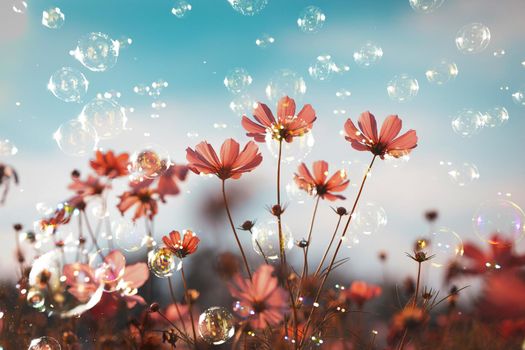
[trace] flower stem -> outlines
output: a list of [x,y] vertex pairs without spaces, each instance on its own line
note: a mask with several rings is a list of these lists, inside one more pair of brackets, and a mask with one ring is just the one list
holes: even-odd
[[197,348],[197,338],[196,333],[193,316],[192,309],[192,301],[189,295],[185,276],[183,267],[181,267],[181,275],[183,283],[186,299],[189,309],[190,319],[192,330],[194,340],[194,344],[196,350]]
[[418,262],[418,273],[417,278],[416,289],[415,293],[413,306],[416,307],[417,305],[417,301],[419,293],[420,286],[421,268],[422,263],[420,262]]
[[[251,239],[254,239],[261,254],[265,262],[265,264],[269,264],[269,262],[258,240],[254,238]],[[249,231],[252,237],[253,237],[253,233],[252,229],[249,229]]]
[[237,243],[241,253],[244,263],[246,270],[251,281],[252,278],[251,271],[247,261],[247,259],[243,249],[237,233],[235,227],[231,214],[228,203],[225,188],[225,180],[223,180],[222,183],[222,191],[224,203],[229,221],[233,232]]
[[184,332],[186,333],[187,331],[184,320],[183,321],[182,317],[175,295],[172,284],[171,277],[168,277],[168,283],[169,287],[170,295],[174,304],[176,311],[180,321],[181,321]]
[[339,215],[339,216],[336,227],[333,234],[329,244],[326,249],[320,262],[315,273],[315,276],[317,276],[320,272],[328,254],[334,241],[339,227],[342,219],[342,215]]
[[312,217],[308,236],[307,241],[308,243],[305,249],[305,258],[302,277],[301,280],[303,280],[308,274],[308,255],[309,249],[311,242],[311,238],[315,221],[317,211],[319,203],[321,197],[317,196]]
[[[278,153],[277,172],[277,185],[276,183],[277,191],[277,206],[279,207],[279,211],[283,208],[281,207],[280,188],[281,166],[282,154],[282,139],[279,139]],[[281,211],[279,212],[277,216],[278,225],[279,241],[280,252],[281,264],[283,267],[286,263],[285,244],[282,230]]]

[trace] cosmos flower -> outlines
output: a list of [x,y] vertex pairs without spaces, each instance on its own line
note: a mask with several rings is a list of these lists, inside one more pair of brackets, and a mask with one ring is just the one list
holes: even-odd
[[176,195],[180,193],[180,190],[177,183],[179,181],[183,181],[186,179],[189,168],[185,165],[172,164],[164,171],[163,171],[159,177],[157,185],[157,192],[159,195],[161,200],[164,201],[164,197],[167,195]]
[[198,144],[195,149],[187,148],[187,159],[189,163],[188,168],[197,174],[213,174],[217,176],[222,180],[230,178],[236,179],[240,178],[243,173],[253,171],[262,161],[262,157],[256,144],[252,141],[248,142],[241,152],[238,144],[235,140],[229,138],[222,144],[220,152],[220,159],[211,145],[204,141]]
[[75,191],[76,194],[84,198],[90,196],[94,196],[101,195],[108,186],[100,181],[100,178],[95,176],[89,175],[86,180],[81,180],[79,176],[72,176],[73,181],[68,187],[68,189]]
[[[285,290],[279,286],[277,278],[272,275],[274,268],[269,265],[261,265],[253,275],[253,279],[243,279],[241,275],[237,274],[234,278],[232,283],[229,283],[228,287],[232,296],[238,300],[239,312],[240,315],[248,316],[249,322],[252,327],[256,329],[261,329],[266,328],[267,324],[276,325],[282,321],[285,314],[289,308],[287,301],[287,295]],[[243,313],[248,309],[248,314]]]
[[383,159],[386,154],[396,158],[404,156],[410,153],[417,145],[418,139],[415,130],[410,130],[400,136],[398,136],[402,126],[402,120],[396,115],[391,115],[386,118],[382,125],[380,132],[378,137],[376,118],[370,112],[366,111],[361,114],[358,123],[359,131],[355,126],[351,119],[347,120],[344,126],[345,132],[345,139],[350,142],[352,147],[359,151],[369,151]]
[[193,254],[197,250],[200,240],[195,233],[189,230],[185,230],[182,239],[179,231],[172,231],[167,235],[162,237],[162,239],[167,248],[168,248],[178,257],[182,259],[188,255]]
[[96,159],[89,161],[92,168],[98,175],[102,176],[106,176],[111,179],[119,177],[128,175],[129,171],[128,172],[129,154],[127,153],[123,153],[116,155],[113,151],[109,151],[103,154],[100,150],[96,150]]
[[364,303],[376,297],[380,296],[382,291],[380,287],[372,284],[368,284],[363,281],[353,281],[349,289],[343,291],[342,293],[344,293],[346,298],[350,300],[356,304],[361,308],[364,304]]
[[59,226],[68,224],[70,222],[74,212],[75,207],[67,203],[60,203],[57,208],[51,215],[40,220],[39,225],[41,231],[49,233],[49,234],[54,233]]
[[302,136],[310,131],[316,118],[316,113],[310,104],[306,104],[296,116],[296,108],[295,101],[291,98],[286,96],[279,100],[277,108],[277,121],[266,104],[259,103],[253,112],[255,121],[250,120],[247,116],[243,116],[242,121],[242,125],[247,132],[247,136],[252,137],[258,142],[265,142],[267,134],[271,135],[274,140],[281,141],[292,142],[293,138]]
[[155,196],[156,192],[148,186],[152,183],[148,181],[144,181],[142,182],[136,182],[130,183],[130,190],[125,192],[119,197],[120,201],[117,207],[122,215],[129,209],[136,205],[135,212],[133,218],[133,222],[143,216],[148,217],[151,221],[158,211],[158,205]]
[[349,183],[344,172],[337,171],[327,180],[328,170],[328,163],[324,161],[317,161],[313,163],[313,176],[304,163],[301,163],[298,168],[298,172],[294,175],[294,180],[299,188],[304,190],[309,193],[313,193],[323,199],[334,201],[338,199],[345,199],[345,196],[333,194],[336,192],[342,192],[348,187]]

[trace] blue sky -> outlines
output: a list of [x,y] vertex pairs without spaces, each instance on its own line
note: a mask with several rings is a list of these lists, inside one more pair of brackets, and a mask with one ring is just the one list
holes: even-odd
[[[407,1],[329,0],[271,0],[265,9],[253,17],[243,16],[233,10],[226,0],[190,0],[193,9],[186,18],[179,19],[171,14],[172,2],[167,0],[71,1],[30,1],[26,14],[14,14],[8,1],[2,1],[0,16],[0,137],[10,139],[19,149],[18,155],[2,160],[15,166],[21,174],[22,186],[11,193],[7,206],[0,210],[0,231],[8,231],[13,221],[29,223],[36,218],[35,202],[60,202],[67,194],[65,189],[70,169],[77,167],[87,170],[87,158],[72,158],[61,153],[51,136],[60,124],[77,116],[84,105],[59,101],[46,88],[49,76],[62,66],[71,66],[82,71],[90,82],[86,103],[100,92],[115,90],[122,92],[121,105],[136,109],[128,117],[131,130],[112,140],[100,142],[101,148],[134,151],[139,144],[152,143],[162,145],[179,162],[184,160],[184,149],[204,139],[217,143],[230,136],[245,141],[238,118],[228,107],[233,97],[223,86],[224,75],[234,67],[243,67],[249,71],[254,81],[248,92],[257,100],[267,102],[264,89],[274,71],[284,68],[292,69],[304,77],[308,90],[300,103],[311,103],[319,114],[314,130],[316,143],[306,162],[326,158],[334,169],[344,160],[368,161],[369,155],[353,151],[339,134],[346,117],[356,118],[363,110],[371,110],[381,121],[387,114],[400,114],[406,128],[417,129],[420,144],[407,163],[396,169],[384,162],[378,165],[366,190],[364,200],[378,203],[386,209],[389,223],[382,231],[363,242],[364,249],[348,251],[355,257],[352,270],[357,273],[380,272],[375,260],[377,250],[391,247],[393,263],[404,262],[404,253],[426,229],[421,213],[430,207],[441,210],[440,224],[451,227],[465,239],[475,239],[471,225],[472,214],[481,201],[497,198],[497,192],[510,193],[517,204],[525,206],[523,149],[524,108],[513,103],[510,94],[525,84],[525,45],[521,15],[525,6],[520,0],[508,0],[496,3],[488,0],[447,0],[436,12],[426,15],[413,11]],[[121,52],[116,66],[104,73],[91,72],[68,54],[79,38],[90,32],[103,32],[116,39],[124,35],[133,39],[133,44]],[[170,228],[199,227],[199,216],[194,214],[201,194],[217,188],[219,183],[194,177],[185,186],[192,192],[173,200],[160,211],[158,236]],[[273,200],[274,161],[262,144],[265,164],[254,173],[244,177],[239,183],[249,194],[248,204],[235,213],[239,221],[254,217],[265,218],[264,206]],[[461,108],[472,108],[484,111],[495,106],[506,106],[510,115],[509,123],[499,128],[484,130],[469,140],[453,134],[449,118]],[[470,22],[482,22],[490,28],[492,36],[488,49],[477,55],[464,55],[456,49],[454,41],[457,30]],[[390,100],[386,91],[388,81],[403,72],[419,80],[419,93],[411,102],[401,103]],[[350,71],[329,81],[314,81],[308,74],[308,66],[323,53],[350,67]],[[461,188],[450,182],[439,163],[443,160],[457,164],[467,161],[476,164],[481,175],[478,181]],[[132,93],[135,84],[152,82],[161,78],[170,84],[161,97],[168,104],[157,119],[151,119],[151,99]],[[454,81],[442,86],[430,85],[425,78],[425,71],[443,58],[456,62],[460,73]],[[326,24],[317,34],[307,34],[299,31],[295,20],[306,5],[318,5],[326,15]],[[376,66],[363,70],[353,62],[352,53],[370,39],[382,47],[384,56]],[[298,206],[290,202],[288,223],[298,239],[307,234],[302,217],[310,214],[313,202]],[[42,10],[58,5],[67,17],[62,29],[50,30],[40,24]],[[325,203],[321,210],[315,237],[322,241],[326,231],[331,232],[335,218]],[[230,233],[224,228],[201,228],[213,244],[226,248],[229,241],[217,238]],[[254,41],[263,33],[270,33],[276,40],[272,46],[262,50]],[[334,93],[343,88],[353,92],[347,100],[339,100]],[[493,52],[502,49],[507,52],[502,58],[494,57]],[[374,261],[364,269],[358,262],[363,259]],[[215,122],[229,125],[223,130],[213,128]],[[334,115],[334,109],[346,109],[346,115]],[[187,132],[196,132],[200,137],[188,139]],[[294,165],[284,171],[288,177],[294,170]],[[358,176],[349,175],[352,182],[359,181]],[[259,191],[247,191],[253,183]]]

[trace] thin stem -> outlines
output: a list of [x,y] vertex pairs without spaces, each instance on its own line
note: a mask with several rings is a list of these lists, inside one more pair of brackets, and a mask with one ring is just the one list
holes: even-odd
[[[282,151],[282,139],[279,139],[278,153],[277,172],[277,185],[276,183],[277,191],[277,204],[279,211],[283,210],[281,206],[280,185],[281,169]],[[280,211],[277,216],[278,225],[279,241],[280,253],[281,265],[285,266],[286,262],[285,243],[282,228],[281,213]]]
[[[88,232],[93,242],[93,243],[97,250],[97,254],[101,257],[104,262],[105,260],[105,258],[99,245],[98,244],[97,239],[93,231],[88,219],[87,215],[83,209],[81,212],[84,216],[85,221],[87,229]],[[98,227],[97,230],[98,232]]]
[[404,345],[408,331],[406,328],[404,332],[401,340],[398,347],[399,350],[403,350],[404,346]]
[[307,276],[308,274],[308,255],[309,249],[311,242],[311,238],[315,221],[317,211],[319,203],[321,197],[319,196],[318,195],[315,204],[314,209],[311,220],[308,237],[307,240],[308,243],[305,250],[305,260],[303,270],[303,274],[301,280]]
[[168,283],[169,287],[170,295],[174,304],[176,311],[180,321],[181,321],[184,332],[188,332],[187,331],[184,320],[183,321],[182,317],[175,295],[172,284],[171,277],[168,277]]
[[194,342],[195,349],[197,349],[197,337],[194,322],[192,311],[192,301],[189,295],[185,276],[183,267],[181,267],[181,275],[183,283],[186,299],[189,309],[190,318]]
[[420,285],[421,267],[421,262],[418,262],[418,273],[417,278],[416,289],[415,293],[413,306],[416,307],[417,305],[417,301],[419,293]]
[[228,203],[225,188],[225,180],[223,180],[222,183],[222,191],[224,203],[229,221],[233,232],[237,243],[239,248],[250,280],[252,279],[251,271],[247,261],[247,259],[243,249],[237,233],[235,227],[231,214]]
[[339,215],[338,221],[329,244],[326,249],[320,262],[316,270],[315,275],[316,277],[320,272],[327,256],[335,239],[336,235],[342,219],[342,215]]

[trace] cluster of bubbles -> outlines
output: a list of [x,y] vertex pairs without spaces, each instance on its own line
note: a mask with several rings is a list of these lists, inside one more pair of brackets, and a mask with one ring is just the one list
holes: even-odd
[[446,172],[451,182],[461,187],[466,186],[478,180],[480,176],[479,170],[475,164],[468,162],[464,162],[458,165],[455,165],[451,162],[440,161],[440,166],[446,167]]
[[295,72],[289,69],[282,69],[275,72],[270,79],[265,89],[266,95],[269,100],[276,103],[282,96],[288,96],[299,101],[306,92],[306,84],[302,76]]
[[83,156],[91,154],[96,149],[99,139],[97,132],[93,125],[86,121],[82,121],[78,119],[72,119],[60,125],[56,132],[52,135],[61,151],[66,154],[72,156]]
[[[256,253],[262,256],[264,255],[268,260],[275,260],[279,258],[280,249],[278,225],[276,221],[272,220],[265,223],[260,223],[253,227],[252,232],[252,246]],[[289,251],[294,247],[294,239],[290,229],[283,223],[282,229],[284,244],[284,250]]]
[[178,18],[183,18],[187,16],[192,9],[192,7],[190,3],[184,0],[175,0],[175,1],[172,8],[171,13]]
[[268,0],[228,0],[228,1],[234,10],[245,16],[252,16],[258,13],[265,8],[268,3]]
[[456,35],[455,43],[458,49],[461,53],[468,54],[474,54],[479,53],[485,50],[489,44],[491,37],[490,31],[488,27],[480,23],[470,23],[460,28]]
[[63,67],[51,75],[47,86],[48,90],[56,97],[61,100],[67,102],[81,102],[87,93],[88,89],[89,83],[84,74],[78,70],[70,67]]
[[182,260],[177,257],[169,248],[165,247],[158,247],[148,252],[148,261],[147,263],[150,271],[156,276],[160,278],[166,278],[171,276],[174,271],[179,271],[182,267]]
[[90,70],[96,72],[103,72],[113,67],[117,63],[120,47],[120,42],[111,38],[106,34],[99,32],[92,32],[82,37],[78,40],[77,47],[71,52],[72,56],[80,62],[84,66]]
[[463,137],[471,137],[479,133],[483,128],[493,128],[502,126],[508,121],[509,117],[507,109],[500,106],[496,106],[483,113],[475,109],[467,108],[461,110],[452,117],[451,125],[454,132]]
[[381,47],[375,43],[368,41],[361,47],[353,53],[354,62],[360,67],[367,68],[374,65],[380,61],[383,55],[383,51]]
[[18,149],[10,140],[6,139],[0,139],[0,156],[12,156],[18,153]]
[[262,33],[255,41],[256,45],[261,48],[266,48],[270,46],[275,42],[275,38],[272,36],[266,33]]
[[418,12],[426,14],[434,12],[434,11],[440,7],[441,7],[444,2],[444,0],[409,0],[409,3],[412,8],[417,12]]
[[228,72],[228,73],[224,79],[224,84],[228,91],[234,94],[238,94],[246,91],[247,88],[252,84],[253,80],[251,76],[248,71],[244,68],[236,67]]
[[37,338],[32,340],[29,345],[28,350],[61,350],[61,348],[60,344],[57,340],[52,337],[46,336],[42,336],[44,337]]
[[474,230],[480,239],[491,244],[498,244],[498,241],[494,240],[494,234],[513,243],[521,239],[525,234],[525,213],[517,204],[507,199],[498,198],[494,200],[489,200],[481,203],[474,214],[472,219]]
[[441,227],[432,230],[429,235],[429,245],[430,249],[429,254],[435,256],[430,260],[433,267],[441,267],[446,266],[455,259],[463,255],[464,252],[463,243],[459,235],[448,227]]
[[442,85],[450,81],[455,79],[458,74],[458,69],[457,65],[453,62],[449,62],[448,60],[443,59],[435,65],[429,69],[425,73],[427,80],[431,83],[438,85]]
[[322,10],[319,7],[311,5],[312,6],[308,6],[302,10],[297,20],[297,24],[299,28],[302,32],[309,33],[316,33],[322,29],[326,20],[326,17]]
[[387,92],[390,98],[395,101],[400,102],[404,102],[412,100],[419,92],[419,86],[418,81],[414,78],[406,74],[401,74],[394,77],[387,85]]
[[87,122],[92,125],[95,129],[99,138],[102,139],[111,139],[121,134],[125,130],[127,119],[125,109],[112,99],[102,98],[95,98],[84,106],[79,118],[80,122]]
[[[293,142],[282,142],[281,147],[282,148],[281,161],[286,164],[290,164],[299,162],[303,160],[311,151],[315,143],[315,139],[312,131],[309,132],[299,137],[295,137]],[[272,155],[277,159],[279,155],[279,143],[274,140],[271,133],[266,133],[266,142],[267,148]]]
[[201,338],[207,343],[213,345],[220,345],[232,338],[235,332],[234,321],[235,321],[233,316],[226,308],[215,306],[207,309],[199,316],[198,323],[198,331]]
[[65,16],[63,12],[57,7],[49,8],[49,9],[42,12],[42,25],[43,25],[48,28],[53,29],[58,29],[62,27],[65,21]]
[[131,179],[135,181],[142,181],[146,179],[153,179],[158,177],[170,167],[171,163],[169,152],[161,146],[156,144],[146,144],[139,148],[139,150],[132,153],[130,157],[130,163],[128,167]]

